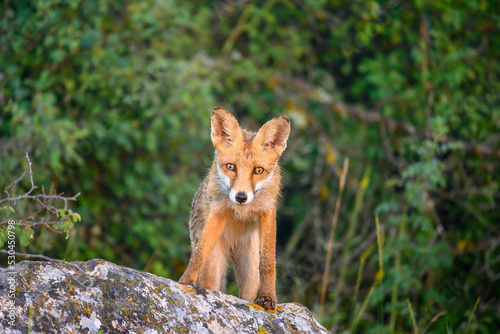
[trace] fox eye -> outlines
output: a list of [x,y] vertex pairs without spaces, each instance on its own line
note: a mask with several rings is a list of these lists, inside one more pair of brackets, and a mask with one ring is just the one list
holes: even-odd
[[226,165],[226,169],[231,170],[229,171],[234,171],[236,170],[236,166],[234,164],[228,163]]
[[254,173],[257,174],[262,174],[264,172],[264,168],[260,167],[256,167],[254,170]]

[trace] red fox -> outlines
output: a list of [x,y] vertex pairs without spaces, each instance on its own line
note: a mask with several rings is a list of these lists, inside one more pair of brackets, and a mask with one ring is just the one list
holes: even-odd
[[253,301],[267,310],[276,309],[276,294],[275,290],[276,274],[275,252],[276,244],[276,207],[281,185],[280,167],[277,160],[285,149],[290,130],[290,119],[285,116],[277,117],[269,121],[256,133],[241,129],[233,115],[221,107],[215,107],[211,117],[211,137],[215,150],[215,158],[207,177],[203,180],[193,198],[189,220],[192,253],[187,268],[178,282],[182,284],[197,285],[207,289],[220,290],[225,288],[225,276],[228,257],[233,262],[240,298]]

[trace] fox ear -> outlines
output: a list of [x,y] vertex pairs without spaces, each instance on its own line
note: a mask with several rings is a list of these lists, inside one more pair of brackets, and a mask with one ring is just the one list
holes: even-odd
[[216,107],[213,111],[211,119],[211,137],[214,147],[219,151],[233,147],[236,144],[243,141],[243,137],[241,129],[237,121],[232,114],[225,109],[221,107]]
[[254,139],[254,143],[261,146],[262,149],[267,152],[276,154],[278,158],[285,149],[287,140],[291,129],[290,125],[290,121],[288,117],[284,116],[280,116],[273,119],[264,124],[259,131]]

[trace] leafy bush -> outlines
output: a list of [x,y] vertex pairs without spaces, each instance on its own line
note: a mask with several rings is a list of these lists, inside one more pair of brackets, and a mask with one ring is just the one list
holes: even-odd
[[[278,293],[281,301],[300,301],[318,312],[328,238],[344,156],[350,157],[350,167],[335,237],[327,300],[320,322],[339,331],[397,332],[414,330],[408,300],[412,306],[418,330],[442,334],[444,330],[490,332],[499,327],[498,274],[500,123],[498,96],[500,20],[495,1],[466,2],[330,1],[203,2],[139,1],[20,0],[0,3],[2,37],[0,44],[1,53],[0,169],[5,185],[18,176],[24,151],[29,151],[36,167],[37,183],[69,194],[82,193],[74,209],[83,219],[70,234],[68,241],[39,229],[29,250],[71,260],[99,257],[175,279],[181,275],[190,253],[187,220],[192,195],[209,167],[214,152],[210,142],[210,111],[219,104],[234,112],[244,127],[255,129],[269,118],[285,113],[292,118],[292,134],[282,162],[285,169],[285,185],[278,220]],[[380,218],[379,244],[383,258],[378,256],[375,214]]]

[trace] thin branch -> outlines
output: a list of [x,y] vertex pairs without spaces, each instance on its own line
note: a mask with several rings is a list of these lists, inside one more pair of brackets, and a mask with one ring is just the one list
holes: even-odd
[[[14,221],[16,224],[24,226],[30,226],[43,225],[48,227],[50,225],[55,225],[60,224],[60,221],[42,221],[44,220],[38,221],[33,221],[26,219],[12,219],[8,220],[3,220],[0,222],[0,226],[4,226],[9,224],[7,223]],[[63,231],[57,231],[60,233]]]
[[0,250],[0,254],[1,253],[9,255],[19,256],[27,258],[34,258],[41,259],[52,262],[67,262],[64,260],[54,259],[43,255],[37,254],[33,254],[14,252],[15,253],[10,252],[10,254],[8,250]]
[[25,152],[25,156],[28,162],[29,173],[31,185],[31,189],[24,195],[29,195],[35,189],[39,187],[35,186],[33,178],[32,163],[30,160],[28,153],[29,152]]
[[20,200],[29,199],[52,199],[58,201],[65,201],[63,202],[72,201],[76,201],[78,196],[81,194],[80,192],[75,195],[71,197],[65,197],[61,196],[65,193],[61,193],[57,195],[20,195],[16,197],[8,197],[2,200],[0,200],[0,204],[10,201],[11,202],[15,202]]
[[[43,194],[39,195],[31,195],[32,191],[38,188],[34,183],[32,165],[28,152],[25,152],[25,157],[28,162],[28,169],[24,171],[22,175],[3,190],[7,194],[7,198],[0,200],[0,204],[8,202],[13,203],[19,200],[30,199],[36,200],[41,199],[50,199],[58,201],[65,201],[65,210],[67,207],[67,201],[75,201],[80,194],[80,192],[72,197],[63,197],[63,193],[51,195],[46,195],[43,186],[42,191]],[[29,191],[22,195],[19,195],[15,197],[11,197],[9,191],[10,189],[22,180],[29,170],[29,174],[31,187]]]
[[22,180],[27,172],[27,169],[25,169],[23,173],[19,178],[14,181],[8,186],[4,189],[4,191],[10,198],[10,195],[8,191],[15,185]]

